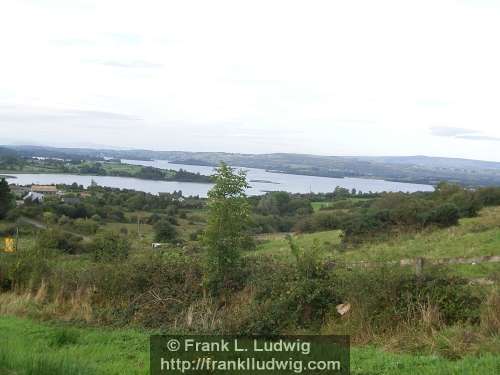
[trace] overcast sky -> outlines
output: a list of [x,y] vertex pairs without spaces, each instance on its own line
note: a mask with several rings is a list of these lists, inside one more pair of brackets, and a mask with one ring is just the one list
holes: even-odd
[[0,143],[41,144],[60,146],[106,146],[178,150],[262,153],[273,152],[294,152],[336,155],[429,155],[472,158],[500,161],[500,0],[337,1],[293,0],[164,1],[133,0],[0,0]]

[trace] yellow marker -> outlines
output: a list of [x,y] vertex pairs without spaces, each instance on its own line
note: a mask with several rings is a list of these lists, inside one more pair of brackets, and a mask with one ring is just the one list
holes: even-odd
[[7,253],[14,253],[15,251],[15,244],[14,239],[10,237],[6,237],[5,240],[5,247],[4,251]]

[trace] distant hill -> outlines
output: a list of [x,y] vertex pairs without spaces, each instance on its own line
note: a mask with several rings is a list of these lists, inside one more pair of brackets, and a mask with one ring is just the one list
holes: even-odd
[[357,157],[333,156],[324,156],[301,154],[275,153],[269,154],[248,154],[213,152],[163,151],[141,150],[123,150],[72,148],[59,148],[36,146],[3,146],[25,157],[40,156],[73,159],[79,159],[100,160],[104,158],[114,158],[144,160],[166,160],[181,164],[192,165],[215,166],[222,161],[234,166],[265,169],[270,171],[311,176],[375,178],[395,181],[435,185],[441,181],[446,181],[472,187],[500,185],[500,163],[496,162],[452,158],[417,156],[394,157],[390,156],[372,157],[361,156]]
[[433,157],[423,156],[405,156],[401,157],[395,156],[383,156],[381,157],[356,157],[356,159],[360,160],[391,164],[415,165],[420,167],[437,168],[462,169],[467,170],[486,170],[490,169],[495,170],[500,170],[500,163],[498,162],[485,161],[456,158]]

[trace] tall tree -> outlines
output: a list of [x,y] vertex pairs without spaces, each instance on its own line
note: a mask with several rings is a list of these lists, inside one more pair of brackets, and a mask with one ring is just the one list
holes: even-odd
[[207,249],[207,259],[206,280],[208,288],[215,294],[220,292],[222,288],[229,286],[239,272],[240,253],[244,245],[245,237],[245,229],[249,223],[250,207],[244,190],[249,187],[246,178],[246,173],[241,170],[237,172],[223,162],[214,175],[215,186],[209,191],[208,196],[209,217],[207,227],[204,234],[203,241]]
[[0,181],[0,219],[3,219],[6,215],[9,210],[13,207],[13,200],[14,200],[7,182],[3,177]]

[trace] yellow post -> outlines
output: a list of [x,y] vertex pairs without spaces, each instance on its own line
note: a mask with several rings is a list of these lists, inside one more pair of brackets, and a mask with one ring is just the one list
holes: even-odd
[[15,251],[15,243],[14,239],[10,237],[6,237],[5,240],[5,246],[4,251],[7,253],[14,253]]

